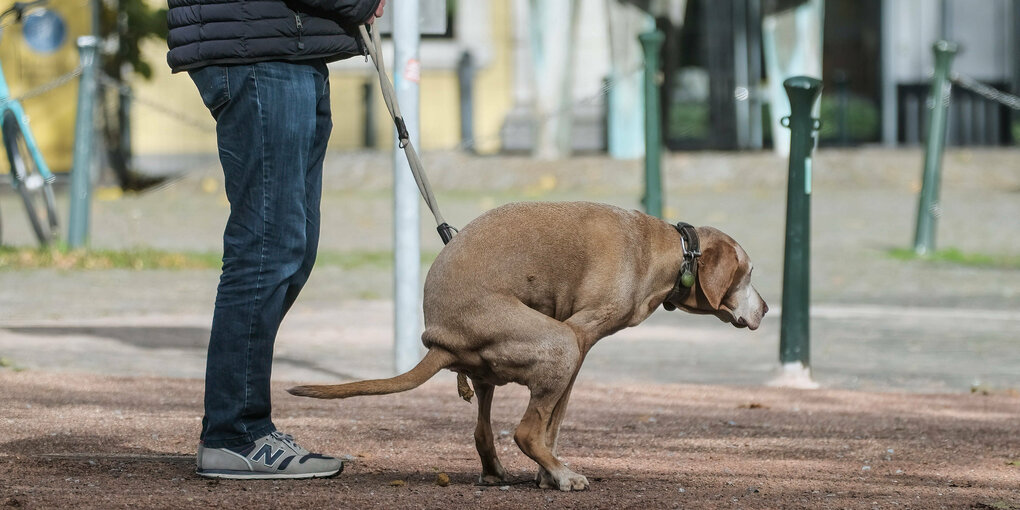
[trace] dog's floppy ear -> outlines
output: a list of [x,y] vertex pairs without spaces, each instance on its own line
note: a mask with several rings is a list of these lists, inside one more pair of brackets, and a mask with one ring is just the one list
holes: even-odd
[[711,244],[702,246],[702,254],[698,262],[698,273],[697,282],[702,294],[707,301],[711,310],[718,310],[728,290],[733,282],[738,265],[738,260],[736,249],[729,243],[725,242],[717,237]]

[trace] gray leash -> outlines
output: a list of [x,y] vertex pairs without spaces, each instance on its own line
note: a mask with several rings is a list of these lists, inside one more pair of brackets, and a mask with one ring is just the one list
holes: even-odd
[[359,26],[362,39],[377,71],[384,100],[388,110],[393,118],[399,141],[399,146],[403,149],[420,192],[433,215],[437,224],[437,230],[444,243],[449,243],[456,230],[444,221],[423,168],[422,161],[410,141],[410,137],[399,109],[393,85],[386,74],[381,47],[382,47],[378,30],[372,30],[370,35],[366,25]]

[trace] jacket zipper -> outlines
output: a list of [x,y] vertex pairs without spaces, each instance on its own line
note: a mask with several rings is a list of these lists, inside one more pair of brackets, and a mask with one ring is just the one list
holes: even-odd
[[297,46],[299,50],[303,50],[305,46],[303,42],[303,24],[299,14],[294,12],[294,16],[298,33],[298,39]]

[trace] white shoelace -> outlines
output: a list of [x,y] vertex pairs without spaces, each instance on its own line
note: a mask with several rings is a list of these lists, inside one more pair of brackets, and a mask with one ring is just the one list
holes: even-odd
[[281,442],[290,447],[298,453],[302,455],[307,455],[308,451],[298,445],[294,440],[293,436],[289,434],[285,434],[278,431],[271,432],[271,436]]

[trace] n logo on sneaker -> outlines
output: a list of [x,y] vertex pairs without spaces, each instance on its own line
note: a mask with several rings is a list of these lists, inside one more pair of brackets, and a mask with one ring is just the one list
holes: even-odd
[[252,458],[252,462],[259,462],[260,458],[264,458],[263,463],[267,466],[272,466],[283,454],[285,450],[281,448],[274,452],[273,452],[271,444],[263,444],[262,446],[255,454]]

